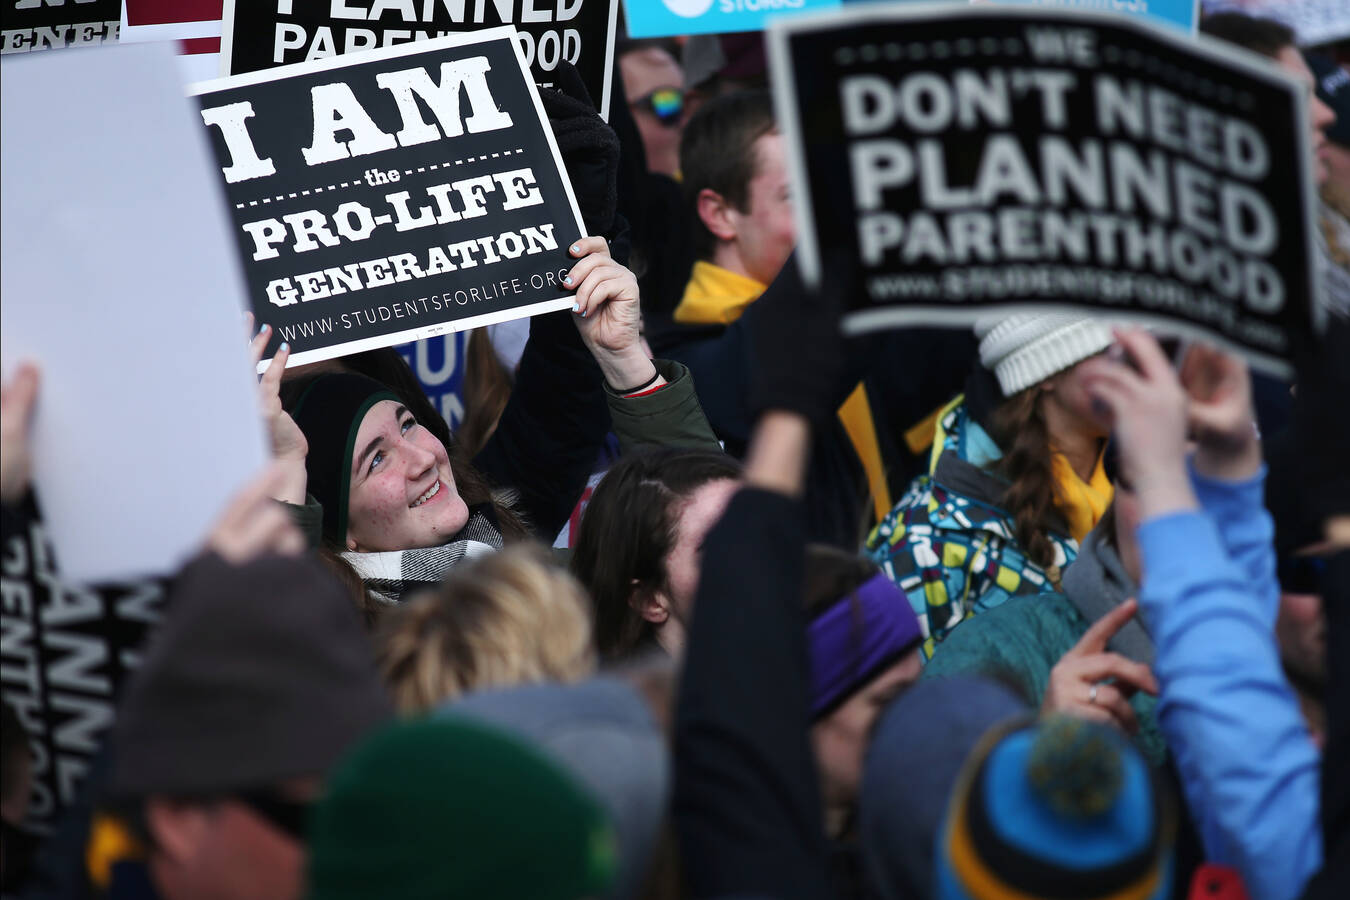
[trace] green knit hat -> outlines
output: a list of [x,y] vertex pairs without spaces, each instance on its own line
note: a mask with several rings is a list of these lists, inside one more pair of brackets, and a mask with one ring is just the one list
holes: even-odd
[[313,818],[309,859],[310,900],[363,900],[393,896],[406,900],[468,898],[579,900],[604,893],[616,868],[615,836],[599,806],[564,772],[538,752],[502,732],[480,724],[448,719],[422,719],[393,723],[359,745],[336,770]]

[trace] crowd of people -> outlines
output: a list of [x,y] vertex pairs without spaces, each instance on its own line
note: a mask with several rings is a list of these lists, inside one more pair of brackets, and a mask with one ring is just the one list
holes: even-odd
[[[619,42],[611,123],[602,124],[574,71],[541,94],[589,234],[567,249],[573,309],[473,334],[462,429],[451,430],[393,348],[289,368],[285,343],[257,379],[272,461],[220,516],[200,555],[167,581],[167,596],[79,794],[41,842],[24,830],[33,774],[32,713],[5,703],[0,806],[5,896],[258,900],[362,898],[1241,898],[1285,900],[1350,896],[1350,43],[1305,53],[1287,26],[1236,12],[1207,17],[1203,32],[1256,53],[1308,85],[1311,167],[1321,195],[1318,242],[1327,330],[1298,354],[1292,383],[1253,373],[1231,352],[1082,312],[996,311],[969,329],[911,328],[844,339],[838,322],[857,275],[835,258],[818,288],[798,273],[784,136],[776,123],[760,33]],[[21,363],[4,385],[0,482],[6,549],[41,512],[31,482],[31,419],[46,390],[39,368]],[[248,320],[254,363],[262,363],[271,328]]]

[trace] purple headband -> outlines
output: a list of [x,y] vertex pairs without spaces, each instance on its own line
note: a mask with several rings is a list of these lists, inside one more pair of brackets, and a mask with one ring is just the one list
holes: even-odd
[[920,624],[906,597],[884,573],[879,573],[853,592],[846,595],[810,623],[808,634],[813,690],[812,718],[817,720],[831,711],[922,639]]

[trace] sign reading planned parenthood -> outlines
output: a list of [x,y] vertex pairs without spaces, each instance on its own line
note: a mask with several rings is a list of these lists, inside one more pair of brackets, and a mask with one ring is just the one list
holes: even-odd
[[539,86],[552,87],[560,61],[574,65],[603,118],[608,118],[618,0],[401,0],[392,3],[379,0],[267,0],[225,0],[223,17],[222,74],[237,75],[289,64],[503,25],[514,25],[526,60]]
[[572,264],[567,248],[584,233],[576,202],[512,28],[499,28],[274,69],[196,86],[202,114],[218,156],[257,321],[274,325],[273,343],[290,342],[296,364],[568,307],[574,301],[560,281]]
[[851,333],[908,322],[960,324],[1007,304],[1087,307],[1107,315],[1165,320],[1174,330],[1202,332],[1278,370],[1289,357],[1295,337],[1311,328],[1314,279],[1308,129],[1301,88],[1269,64],[1135,19],[1081,11],[999,6],[905,7],[783,21],[772,30],[771,49],[780,115],[793,159],[802,265],[813,280],[821,260],[841,251],[860,264],[863,285],[844,323]]

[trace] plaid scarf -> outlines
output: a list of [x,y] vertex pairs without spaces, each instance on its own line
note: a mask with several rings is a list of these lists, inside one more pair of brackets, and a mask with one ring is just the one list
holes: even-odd
[[412,591],[438,585],[450,569],[464,560],[476,558],[502,549],[504,542],[486,503],[473,508],[468,522],[451,542],[437,547],[368,553],[346,552],[341,556],[360,576],[368,592],[384,602],[396,603]]

